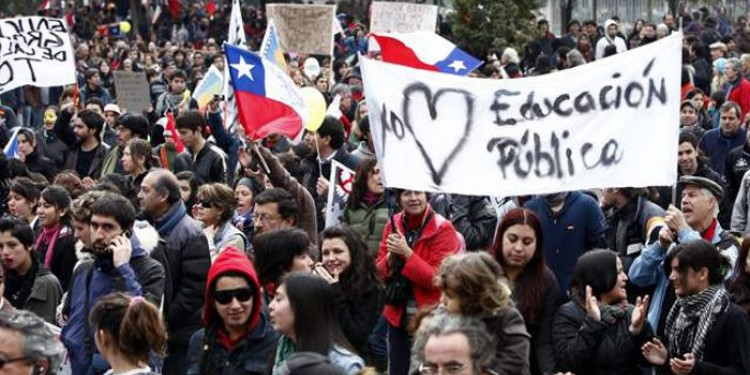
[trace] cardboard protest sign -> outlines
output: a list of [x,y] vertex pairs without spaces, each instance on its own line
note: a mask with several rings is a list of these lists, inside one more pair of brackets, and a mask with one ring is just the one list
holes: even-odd
[[654,43],[586,65],[542,76],[502,81],[467,78],[409,68],[368,59],[360,61],[376,153],[383,166],[386,186],[422,191],[495,196],[512,196],[591,188],[656,186],[675,184],[676,175],[681,77],[681,34],[677,33]]
[[438,12],[438,6],[427,4],[408,3],[398,2],[376,2],[372,2],[372,11],[371,16],[370,31],[376,33],[390,32],[407,33],[417,31],[424,31],[435,32],[436,28]]
[[118,105],[124,110],[131,113],[140,113],[144,110],[148,109],[151,104],[150,99],[150,91],[145,72],[114,71],[115,85],[117,92],[117,97]]
[[274,21],[282,49],[289,52],[325,55],[331,55],[333,51],[333,26],[331,20],[335,15],[335,6],[329,5],[307,5],[285,4],[266,4],[267,19]]
[[331,174],[329,180],[330,183],[328,191],[328,196],[326,208],[326,221],[325,228],[342,224],[344,212],[347,202],[352,190],[352,185],[354,180],[355,172],[338,162],[332,159]]
[[34,16],[0,19],[0,93],[25,85],[32,85],[40,87],[65,85],[76,83],[75,66],[75,57],[72,50],[70,38],[64,20],[60,19]]

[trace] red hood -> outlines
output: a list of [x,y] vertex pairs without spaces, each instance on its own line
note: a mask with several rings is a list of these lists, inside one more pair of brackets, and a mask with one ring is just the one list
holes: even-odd
[[248,325],[251,330],[257,323],[259,319],[261,306],[261,291],[258,278],[254,267],[247,256],[241,251],[233,247],[227,247],[215,260],[211,266],[208,274],[204,300],[205,304],[203,312],[203,325],[208,326],[215,319],[216,313],[211,293],[211,289],[218,277],[229,272],[235,272],[245,275],[250,281],[250,286],[254,291],[255,296],[252,310]]

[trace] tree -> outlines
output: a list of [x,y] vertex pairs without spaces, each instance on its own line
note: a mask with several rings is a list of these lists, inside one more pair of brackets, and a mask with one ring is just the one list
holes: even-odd
[[524,44],[530,40],[536,35],[535,12],[540,6],[540,0],[454,0],[454,7],[455,11],[452,15],[452,30],[460,46],[479,58],[483,58],[488,49],[493,48],[502,49],[508,47],[514,47],[519,53],[523,51]]

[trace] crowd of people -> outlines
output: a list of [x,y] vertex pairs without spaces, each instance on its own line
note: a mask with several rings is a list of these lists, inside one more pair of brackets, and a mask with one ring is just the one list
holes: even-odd
[[[290,77],[299,87],[316,87],[344,116],[327,116],[318,130],[297,143],[277,133],[261,140],[245,139],[241,125],[232,133],[225,127],[221,99],[214,97],[202,112],[190,94],[210,66],[226,70],[220,44],[226,37],[228,6],[209,14],[199,5],[184,11],[179,21],[164,22],[144,40],[138,26],[130,36],[113,34],[100,25],[118,21],[117,7],[95,5],[75,10],[79,22],[72,28],[77,64],[78,87],[23,87],[0,94],[0,144],[17,132],[18,156],[0,156],[0,369],[13,374],[299,374],[623,374],[750,374],[750,239],[742,238],[750,229],[750,142],[747,136],[750,101],[750,21],[741,15],[732,26],[723,13],[702,9],[681,15],[684,37],[677,186],[644,188],[620,187],[501,199],[386,188],[376,156],[356,54],[369,51],[364,25],[343,14],[334,57],[319,58],[322,72],[313,76],[302,67],[308,55],[286,54]],[[538,34],[523,50],[488,50],[484,66],[472,75],[489,79],[514,79],[568,69],[651,43],[680,28],[672,14],[657,25],[638,20],[629,28],[618,20],[569,22],[565,36],[555,37],[545,20],[538,21]],[[145,71],[149,81],[151,106],[140,112],[124,112],[118,104],[112,70]],[[340,225],[325,226],[332,160],[356,171]],[[257,46],[266,24],[262,13],[243,8],[249,46]]]

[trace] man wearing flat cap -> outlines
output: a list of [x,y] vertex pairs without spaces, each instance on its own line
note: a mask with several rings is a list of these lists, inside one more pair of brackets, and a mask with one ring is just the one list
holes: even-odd
[[664,270],[664,260],[675,244],[683,244],[698,240],[704,240],[716,246],[723,256],[728,257],[733,269],[738,256],[739,244],[731,233],[722,229],[717,219],[723,192],[722,186],[708,178],[696,176],[681,176],[677,187],[682,189],[681,210],[672,205],[668,207],[665,218],[665,225],[659,233],[659,240],[649,245],[633,263],[628,275],[632,283],[640,287],[656,286],[649,308],[648,320],[658,336],[663,336],[665,320],[676,299],[674,289]]

